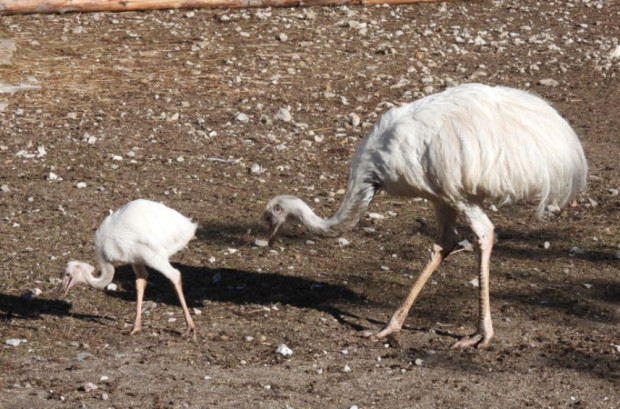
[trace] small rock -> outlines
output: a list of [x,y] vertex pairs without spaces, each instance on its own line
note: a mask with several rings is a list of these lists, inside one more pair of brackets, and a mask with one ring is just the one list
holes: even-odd
[[5,340],[5,344],[11,346],[18,346],[22,343],[28,342],[27,341],[26,339],[22,339],[12,338],[14,339],[9,339]]
[[386,266],[383,266],[383,265],[379,268],[383,271],[390,271],[390,267]]
[[620,58],[620,45],[616,45],[615,47],[611,49],[608,55],[609,60],[610,59],[613,59]]
[[423,364],[423,360],[419,358],[417,358],[416,360],[415,358],[414,364],[417,366],[421,366]]
[[247,114],[243,113],[238,113],[236,116],[236,120],[240,122],[245,123],[249,122],[249,118]]
[[588,205],[593,208],[596,208],[598,206],[598,202],[590,198],[588,198]]
[[372,219],[380,220],[385,218],[386,217],[382,215],[377,213],[372,212],[368,214],[368,217]]
[[260,239],[256,239],[253,244],[257,247],[267,247],[268,245],[268,241],[266,240]]
[[281,42],[286,42],[288,40],[288,36],[284,33],[280,33],[277,37],[277,39]]
[[260,166],[259,164],[255,163],[251,165],[250,172],[250,173],[255,174],[260,174],[265,172],[265,169]]
[[570,248],[570,253],[576,255],[581,255],[585,253],[585,251],[579,247],[578,246],[574,246]]
[[98,388],[94,383],[90,382],[80,386],[78,389],[80,391],[88,392],[94,390],[98,389]]
[[280,108],[275,115],[275,118],[282,121],[287,122],[291,122],[292,118],[290,111],[286,108]]
[[588,283],[583,283],[582,286],[587,289],[590,289],[592,286],[592,284]]
[[212,279],[212,283],[215,284],[219,283],[221,280],[221,275],[218,271],[213,277]]
[[100,395],[100,399],[103,401],[107,401],[109,399],[109,395],[105,392]]
[[345,238],[343,237],[339,237],[338,240],[339,245],[344,246],[346,246],[350,244],[350,242]]
[[106,290],[111,291],[113,292],[118,290],[118,288],[117,284],[113,283],[111,283],[106,286]]
[[611,188],[608,191],[608,193],[612,196],[618,196],[620,192],[619,189]]
[[543,248],[545,249],[549,249],[550,247],[550,242],[546,241],[543,244]]
[[350,120],[349,118],[350,123],[353,127],[357,127],[360,125],[361,121],[360,116],[355,113],[351,113],[350,116]]
[[42,294],[42,290],[41,290],[38,288],[34,288],[26,292],[21,295],[21,298],[27,301],[29,301],[37,297]]
[[479,280],[477,277],[469,281],[469,285],[475,288],[478,288],[479,286]]
[[79,182],[74,186],[79,189],[84,188],[88,185],[84,182]]
[[540,85],[553,87],[557,87],[559,84],[560,83],[556,80],[549,78],[545,78],[547,79],[541,79],[539,82]]
[[342,370],[342,371],[346,373],[350,373],[352,371],[350,367],[347,365],[345,365]]
[[282,344],[277,345],[277,347],[275,351],[276,353],[281,355],[285,357],[290,357],[293,353],[293,351],[286,345],[282,343]]

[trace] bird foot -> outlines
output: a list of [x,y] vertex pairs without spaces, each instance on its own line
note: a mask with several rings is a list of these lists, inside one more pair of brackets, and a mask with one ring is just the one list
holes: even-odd
[[398,328],[392,327],[388,325],[384,329],[380,330],[365,330],[360,332],[360,336],[371,339],[376,340],[383,339],[391,335],[397,334],[401,330]]
[[183,337],[187,338],[191,338],[192,340],[196,340],[197,338],[197,333],[195,327],[188,327],[186,331],[184,332]]
[[458,341],[451,345],[451,349],[464,348],[474,347],[478,349],[482,349],[487,348],[491,339],[491,336],[487,336],[486,334],[476,333],[470,336],[466,336],[462,338]]
[[133,327],[135,328],[128,334],[131,336],[139,334],[141,332],[141,328],[137,328]]

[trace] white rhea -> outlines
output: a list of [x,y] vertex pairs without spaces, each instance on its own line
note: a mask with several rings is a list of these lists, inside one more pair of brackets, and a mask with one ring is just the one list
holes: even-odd
[[93,275],[95,268],[87,263],[76,261],[68,261],[62,285],[66,294],[75,284],[85,283],[96,289],[104,289],[113,280],[115,264],[131,264],[135,273],[137,298],[136,317],[131,335],[139,333],[142,328],[141,318],[143,298],[148,276],[146,265],[160,272],[170,280],[182,306],[187,326],[184,336],[196,335],[195,325],[191,317],[184,297],[180,272],[170,264],[169,257],[185,247],[195,234],[198,224],[174,210],[160,203],[142,199],[138,199],[130,202],[105,218],[97,230],[95,236],[95,251],[100,272],[100,276]]
[[462,215],[476,236],[479,255],[479,319],[476,333],[455,343],[453,347],[486,347],[493,336],[489,297],[489,262],[494,241],[494,227],[484,211],[483,201],[488,198],[503,204],[528,199],[537,199],[539,217],[548,204],[567,205],[586,187],[587,164],[583,149],[572,127],[544,100],[527,92],[505,87],[493,87],[480,84],[465,84],[391,110],[382,115],[357,148],[352,162],[346,194],[337,213],[328,219],[319,218],[301,199],[294,196],[277,196],[267,203],[264,218],[271,228],[269,242],[271,246],[284,225],[291,222],[301,223],[315,235],[332,236],[351,228],[358,222],[378,189],[397,196],[425,198],[432,203],[436,215],[437,232],[430,260],[413,285],[408,296],[386,326],[381,331],[364,331],[363,336],[382,338],[399,331],[423,285],[457,244],[456,217]]

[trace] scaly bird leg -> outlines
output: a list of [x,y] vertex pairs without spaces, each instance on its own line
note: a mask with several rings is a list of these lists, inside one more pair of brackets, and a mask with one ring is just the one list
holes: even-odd
[[379,331],[367,330],[363,331],[361,335],[368,338],[381,339],[386,337],[391,334],[398,332],[402,327],[410,309],[425,283],[432,274],[439,266],[449,251],[445,254],[444,249],[440,246],[435,244],[430,262],[426,266],[413,285],[407,297],[399,309],[393,315],[386,327]]
[[147,281],[148,274],[144,266],[140,264],[136,264],[132,266],[136,275],[136,289],[137,295],[136,312],[136,316],[133,328],[129,335],[135,335],[141,332],[142,327],[142,323],[141,319],[143,299],[146,285]]
[[452,345],[451,348],[465,348],[469,347],[486,348],[494,334],[490,310],[489,282],[490,276],[490,258],[494,241],[494,235],[491,224],[489,233],[488,226],[484,235],[477,232],[479,239],[478,238],[479,256],[479,315],[478,328],[476,333],[470,336],[464,337]]
[[174,288],[179,300],[183,310],[187,326],[187,330],[183,335],[187,337],[192,336],[193,339],[196,339],[196,332],[195,325],[191,316],[184,297],[182,286],[182,282],[180,278],[177,282],[173,283]]

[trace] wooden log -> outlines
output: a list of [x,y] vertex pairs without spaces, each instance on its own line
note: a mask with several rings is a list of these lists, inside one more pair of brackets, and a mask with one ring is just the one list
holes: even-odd
[[193,8],[241,8],[264,7],[300,7],[323,6],[352,5],[404,4],[440,1],[438,0],[0,0],[0,15],[46,13],[91,12],[100,12],[104,11],[115,12],[145,10]]

